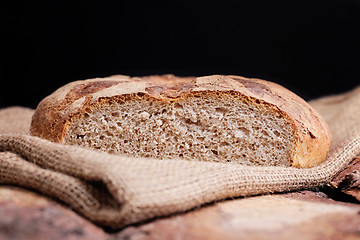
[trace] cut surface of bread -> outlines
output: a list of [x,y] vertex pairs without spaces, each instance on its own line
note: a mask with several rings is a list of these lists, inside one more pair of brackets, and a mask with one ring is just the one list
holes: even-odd
[[171,75],[134,78],[123,76],[113,76],[108,78],[79,81],[71,83],[59,89],[40,103],[33,117],[31,130],[32,134],[57,142],[79,145],[112,153],[120,153],[129,155],[164,159],[171,158],[181,158],[189,160],[235,163],[251,165],[311,167],[323,161],[329,151],[331,136],[327,125],[315,111],[302,99],[279,85],[262,80],[245,78],[236,76],[212,76],[197,78],[181,78]]

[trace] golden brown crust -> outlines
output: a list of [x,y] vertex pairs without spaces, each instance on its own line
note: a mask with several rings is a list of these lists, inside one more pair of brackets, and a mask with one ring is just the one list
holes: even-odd
[[314,111],[310,105],[293,93],[277,84],[258,79],[252,79],[236,76],[228,76],[216,75],[196,78],[192,77],[181,78],[172,75],[137,77],[132,78],[120,75],[106,78],[85,80],[73,82],[62,87],[39,103],[32,120],[31,134],[48,139],[55,142],[63,142],[64,135],[73,117],[87,111],[103,100],[114,101],[126,95],[130,97],[145,94],[164,102],[175,100],[189,94],[204,92],[232,91],[260,103],[265,107],[273,109],[292,122],[296,141],[292,154],[292,166],[299,167],[310,167],[316,165],[324,160],[329,150],[331,139],[330,131],[327,125],[318,113]]

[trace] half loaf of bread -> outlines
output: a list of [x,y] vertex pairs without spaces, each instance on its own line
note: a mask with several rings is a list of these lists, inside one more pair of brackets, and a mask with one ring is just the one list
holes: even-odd
[[248,79],[243,77],[218,75],[202,77],[176,77],[172,75],[140,77],[131,78],[126,76],[117,75],[108,78],[94,79],[72,82],[62,87],[40,102],[33,116],[31,127],[31,134],[57,142],[79,145],[112,153],[119,153],[145,157],[164,158],[181,158],[191,160],[223,162],[230,162],[251,165],[310,167],[318,164],[324,160],[329,150],[331,139],[329,128],[322,118],[302,99],[288,90],[274,83],[257,79]]

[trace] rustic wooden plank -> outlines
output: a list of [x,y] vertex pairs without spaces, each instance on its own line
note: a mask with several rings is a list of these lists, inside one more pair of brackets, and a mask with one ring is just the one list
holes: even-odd
[[345,169],[336,177],[330,182],[330,186],[342,192],[351,196],[352,196],[359,201],[360,201],[360,158],[355,158],[349,166]]
[[329,199],[325,194],[308,191],[294,193],[274,195],[259,196],[255,197],[230,200],[216,203],[187,213],[157,220],[138,226],[131,226],[112,236],[113,239],[158,240],[165,239],[268,239],[322,239],[351,239],[360,238],[360,205],[348,203],[339,202]]
[[18,188],[5,186],[0,186],[0,239],[19,239],[23,240],[32,239],[42,240],[53,239],[75,239],[79,240],[83,239],[100,240],[108,239],[104,231],[71,210],[65,207],[60,204],[32,192]]

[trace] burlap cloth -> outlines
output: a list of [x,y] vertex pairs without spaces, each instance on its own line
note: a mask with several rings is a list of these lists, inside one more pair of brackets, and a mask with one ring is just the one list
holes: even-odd
[[177,212],[185,211],[209,202],[233,197],[296,190],[316,187],[327,183],[355,157],[360,153],[360,87],[348,93],[324,98],[310,102],[329,123],[333,137],[333,143],[328,159],[319,166],[307,169],[275,167],[252,167],[239,165],[178,160],[161,160],[134,158],[88,150],[78,147],[53,143],[42,139],[30,136],[28,132],[32,110],[18,107],[0,110],[0,183],[15,185],[32,189],[59,200],[66,204],[89,219],[101,225],[116,228],[160,216],[164,216]]

